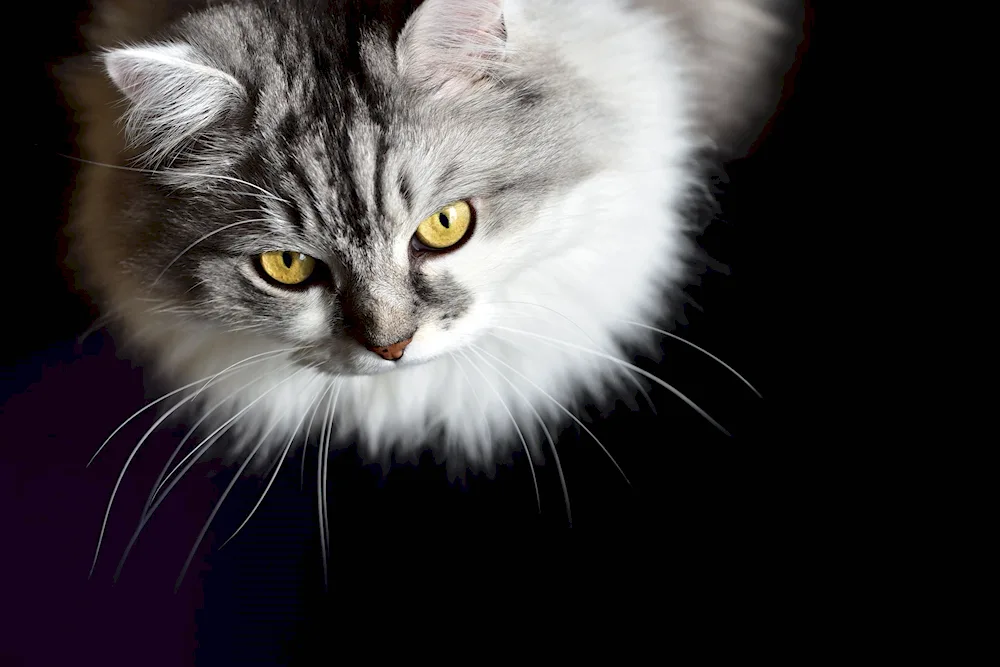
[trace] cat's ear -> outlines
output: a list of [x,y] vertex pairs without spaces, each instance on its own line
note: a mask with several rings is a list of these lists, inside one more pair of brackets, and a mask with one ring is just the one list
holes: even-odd
[[397,59],[400,75],[417,84],[436,88],[448,84],[459,86],[473,82],[482,77],[500,75],[504,69],[507,46],[507,37],[503,10],[504,0],[425,0],[409,19],[397,43]]
[[156,162],[174,153],[187,141],[203,132],[222,116],[237,108],[246,98],[245,89],[233,76],[209,64],[188,44],[176,43],[119,48],[106,51],[101,57],[109,77],[130,103],[124,116],[126,131],[130,143],[147,147],[141,158],[144,162]]

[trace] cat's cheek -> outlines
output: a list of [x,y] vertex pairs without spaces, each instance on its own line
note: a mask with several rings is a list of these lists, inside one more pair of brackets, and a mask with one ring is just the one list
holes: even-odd
[[456,318],[444,316],[421,325],[404,354],[404,360],[413,363],[423,363],[461,350],[480,339],[488,328],[491,320],[488,313],[483,308],[473,305],[467,312]]
[[297,302],[296,313],[291,319],[289,325],[289,335],[295,340],[317,342],[328,340],[331,335],[330,325],[329,300],[322,288],[315,288],[290,296]]

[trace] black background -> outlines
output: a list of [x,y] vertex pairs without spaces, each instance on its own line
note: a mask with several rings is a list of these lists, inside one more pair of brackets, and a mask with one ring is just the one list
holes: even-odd
[[680,343],[663,341],[664,361],[640,361],[700,404],[734,433],[726,439],[665,391],[652,390],[656,414],[643,402],[586,418],[633,482],[629,487],[597,446],[576,428],[565,428],[558,442],[572,502],[573,528],[568,523],[552,459],[538,469],[542,511],[538,514],[527,461],[518,456],[491,476],[471,475],[454,484],[428,454],[419,465],[363,463],[353,448],[334,454],[330,464],[331,555],[329,592],[324,593],[315,502],[315,449],[308,450],[305,490],[299,490],[300,452],[288,461],[271,493],[241,535],[224,549],[218,547],[247,514],[263,485],[253,478],[237,483],[176,593],[173,584],[206,517],[234,471],[217,460],[196,465],[150,522],[116,585],[111,579],[158,469],[186,428],[167,429],[150,440],[122,482],[93,579],[87,576],[106,501],[132,445],[153,420],[151,415],[123,431],[89,469],[85,463],[103,439],[147,398],[140,370],[118,357],[103,331],[76,343],[95,315],[71,288],[62,268],[60,234],[76,165],[58,154],[73,153],[67,113],[50,78],[49,65],[81,49],[75,30],[85,2],[31,8],[22,25],[33,34],[12,86],[21,111],[7,145],[9,184],[6,259],[0,466],[0,522],[5,604],[15,621],[0,623],[0,664],[58,665],[98,660],[101,665],[300,664],[311,650],[334,657],[354,625],[395,630],[443,613],[466,615],[481,607],[512,608],[510,619],[533,617],[569,600],[613,594],[627,607],[649,603],[662,609],[643,618],[656,625],[684,589],[691,616],[707,613],[717,599],[739,605],[735,589],[720,592],[719,582],[759,578],[755,565],[793,556],[785,547],[810,519],[800,503],[815,472],[798,434],[796,410],[807,390],[792,380],[810,359],[792,333],[805,306],[801,281],[808,279],[806,232],[823,212],[814,204],[816,114],[813,69],[816,35],[812,12],[798,64],[788,76],[782,106],[750,157],[727,164],[720,214],[698,242],[713,259],[688,293],[698,305],[685,305],[676,333],[716,353],[747,377],[766,397],[762,401],[724,370]]

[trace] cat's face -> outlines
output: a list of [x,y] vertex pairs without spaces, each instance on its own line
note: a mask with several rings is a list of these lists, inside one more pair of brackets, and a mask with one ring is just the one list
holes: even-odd
[[[192,104],[212,108],[212,127],[169,165],[174,173],[148,192],[164,215],[141,217],[150,234],[137,237],[135,269],[159,297],[223,329],[256,331],[291,347],[311,346],[301,357],[330,373],[373,374],[427,361],[453,351],[482,334],[513,273],[573,250],[589,230],[561,228],[544,215],[546,205],[591,172],[602,129],[600,105],[570,73],[554,64],[549,72],[510,72],[501,83],[472,72],[431,83],[402,73],[397,63],[412,57],[412,28],[393,43],[382,33],[360,33],[361,44],[342,47],[320,27],[297,23],[284,43],[265,39],[267,14],[250,12],[239,16],[263,37],[252,68],[246,66],[247,55],[210,31],[204,44],[177,54]],[[107,57],[108,69],[125,90],[146,84],[133,58],[114,53]],[[225,95],[210,87],[220,76],[185,64],[204,62],[203,52],[235,74]],[[211,26],[225,25],[224,14],[212,18]],[[130,91],[141,109],[142,93]],[[219,180],[209,174],[232,174]]]
[[[739,19],[740,8],[763,7],[772,0],[656,0],[657,14],[621,0],[399,0],[236,0],[220,3],[160,3],[120,0],[103,4],[100,62],[78,81],[82,153],[99,164],[83,170],[74,225],[82,275],[132,340],[177,384],[206,382],[190,400],[217,406],[249,434],[277,420],[286,437],[311,428],[310,412],[326,398],[342,432],[353,432],[372,450],[393,446],[416,448],[431,434],[479,461],[521,439],[524,447],[571,411],[565,404],[617,392],[631,365],[621,356],[653,339],[641,325],[664,318],[663,292],[683,285],[690,246],[685,199],[700,185],[702,149],[725,144],[755,100],[773,31],[763,8],[758,22]],[[149,6],[163,10],[157,20],[146,21]]]

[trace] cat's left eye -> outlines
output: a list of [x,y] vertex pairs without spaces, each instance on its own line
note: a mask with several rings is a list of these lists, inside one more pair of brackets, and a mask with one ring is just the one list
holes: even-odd
[[260,255],[260,266],[265,274],[279,283],[290,286],[299,285],[307,281],[314,273],[317,263],[315,259],[300,252],[284,250],[268,251]]

